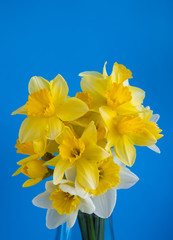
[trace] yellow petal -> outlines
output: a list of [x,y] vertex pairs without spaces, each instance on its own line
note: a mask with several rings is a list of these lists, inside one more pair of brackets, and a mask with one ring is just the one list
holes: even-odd
[[21,114],[27,115],[27,109],[25,104],[24,106],[23,106],[19,108],[13,112],[12,113],[11,115],[20,114]]
[[127,136],[123,136],[117,143],[114,147],[115,153],[116,155],[120,160],[121,161],[126,165],[131,167],[134,163],[136,158],[136,150],[132,143],[129,140]]
[[89,145],[88,145],[84,152],[83,157],[87,159],[88,160],[95,161],[97,162],[107,158],[111,155],[105,150],[101,147],[95,144],[91,144]]
[[49,81],[48,81],[45,79],[41,77],[40,77],[35,76],[31,78],[29,84],[29,91],[30,95],[31,93],[39,91],[41,89],[46,89],[50,90],[50,85]]
[[62,76],[61,75],[57,75],[50,83],[51,92],[52,94],[53,100],[55,107],[56,107],[63,103],[65,100],[67,96],[68,92],[69,91],[68,86],[66,82]]
[[51,140],[55,140],[55,139],[63,130],[64,125],[61,120],[56,117],[51,117],[53,118],[48,118],[47,121],[47,138]]
[[46,120],[47,119],[41,118],[27,117],[22,123],[19,132],[19,139],[21,143],[32,141],[32,140],[37,139],[41,137],[45,134]]
[[60,155],[57,156],[48,161],[47,161],[42,165],[46,166],[44,165],[52,166],[56,166],[56,165],[58,161],[59,159],[60,161]]
[[74,135],[71,129],[69,128],[71,127],[65,126],[64,125],[63,131],[61,133],[58,137],[56,137],[55,141],[59,144],[61,144],[64,139],[67,138],[74,136]]
[[99,179],[99,172],[97,166],[97,164],[89,161],[83,158],[78,161],[76,165],[77,169],[77,182],[85,188],[92,189],[96,189],[97,185],[98,187]]
[[81,80],[81,88],[85,93],[85,91],[90,93],[93,98],[93,101],[97,99],[98,97],[98,102],[99,100],[102,104],[105,100],[105,92],[107,89],[107,85],[108,83],[106,78],[105,80],[101,74],[96,72],[92,73],[88,72],[88,74],[85,74],[83,73],[79,75],[84,77]]
[[126,66],[116,63],[114,63],[113,69],[111,75],[111,77],[112,83],[114,82],[117,83],[125,82],[124,81],[130,78],[132,78],[132,74],[130,70],[125,67]]
[[17,170],[12,176],[15,176],[21,173],[22,169],[22,167],[19,167]]
[[43,179],[41,178],[38,178],[34,179],[30,179],[26,181],[23,185],[23,187],[29,187],[34,185],[38,183]]
[[[61,159],[58,159],[53,175],[53,183],[56,185],[61,182],[62,179],[64,175],[66,169],[68,169],[72,164],[71,165],[70,161]],[[54,158],[59,158],[58,156]]]
[[44,152],[53,153],[51,154],[58,153],[59,152],[58,147],[58,145],[56,141],[54,140],[49,140],[49,143],[47,144],[46,151]]
[[87,105],[82,101],[81,100],[74,97],[72,98],[70,98],[65,101],[64,104],[62,104],[58,111],[58,115],[61,120],[66,121],[71,121],[75,120],[79,118],[88,112],[89,109]]
[[89,124],[89,125],[84,131],[81,137],[81,140],[85,143],[85,147],[86,146],[92,143],[96,143],[97,141],[97,132],[96,127],[93,121]]
[[22,165],[28,162],[29,161],[37,159],[39,159],[39,158],[38,154],[33,154],[35,155],[32,155],[21,160],[17,162],[18,165]]
[[99,110],[101,115],[103,119],[103,120],[109,129],[112,125],[112,121],[113,119],[116,115],[116,114],[115,112],[111,110],[112,109],[106,106],[102,106],[104,107],[100,107]]
[[47,144],[47,139],[43,137],[44,138],[34,140],[33,143],[34,151],[37,155],[38,154],[42,156],[45,152],[45,151]]
[[142,104],[143,101],[145,97],[145,92],[141,89],[136,87],[128,86],[129,89],[131,93],[132,97],[131,104],[134,106],[140,106],[138,105]]

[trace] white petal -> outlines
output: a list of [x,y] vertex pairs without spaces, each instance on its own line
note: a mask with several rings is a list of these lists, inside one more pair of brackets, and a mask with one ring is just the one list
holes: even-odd
[[70,215],[67,215],[67,224],[68,228],[74,227],[72,226],[75,224],[77,217],[78,213],[78,209],[74,210]]
[[72,195],[76,195],[76,191],[75,188],[67,184],[60,184],[59,186],[60,188],[63,192],[67,192],[71,194]]
[[156,152],[157,153],[161,153],[160,149],[154,144],[155,145],[148,146],[148,148]]
[[52,208],[52,201],[49,199],[51,192],[45,191],[47,192],[42,193],[35,197],[32,201],[33,205],[37,206],[38,207],[47,209]]
[[120,183],[117,187],[116,185],[116,189],[127,189],[133,186],[139,179],[138,177],[127,168],[123,166],[121,166],[120,175],[119,173],[120,179]]
[[57,186],[53,184],[53,181],[47,181],[45,185],[46,190],[50,192],[52,192]]
[[39,91],[41,89],[46,89],[50,90],[50,86],[49,81],[48,81],[45,79],[41,77],[40,77],[35,76],[31,78],[29,84],[29,91],[30,95],[31,93]]
[[92,200],[89,198],[85,198],[87,199],[82,199],[81,202],[80,210],[85,213],[90,214],[92,214],[95,210],[95,205],[94,205]]
[[116,190],[114,189],[110,189],[105,193],[101,195],[97,196],[92,199],[94,204],[96,208],[94,213],[98,216],[102,218],[107,218],[111,215],[113,210],[115,206],[116,200]]
[[75,182],[76,174],[76,169],[75,165],[72,165],[72,166],[68,168],[65,172],[66,178],[71,181]]
[[89,192],[86,192],[82,186],[76,181],[75,182],[76,194],[82,198],[84,199],[89,197],[90,193],[89,195]]
[[153,114],[150,119],[150,121],[155,122],[155,123],[159,120],[160,116],[159,114]]
[[123,86],[129,86],[129,80],[128,79],[123,82]]
[[65,215],[61,215],[54,209],[48,209],[46,217],[46,224],[47,228],[52,229],[56,228],[62,224],[66,221],[66,215],[64,214]]

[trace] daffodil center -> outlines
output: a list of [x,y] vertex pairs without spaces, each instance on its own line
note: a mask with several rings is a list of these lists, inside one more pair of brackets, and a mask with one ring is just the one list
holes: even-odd
[[69,137],[63,140],[62,144],[60,144],[59,149],[60,154],[63,159],[68,160],[72,162],[73,162],[80,158],[85,149],[85,146],[82,140],[80,139],[75,138],[77,137],[71,136],[73,137]]
[[89,93],[87,92],[77,92],[76,94],[76,98],[77,98],[85,102],[88,106],[88,107],[92,107],[91,106],[93,99]]
[[112,86],[112,88],[106,92],[107,103],[111,108],[115,110],[118,107],[123,104],[128,102],[131,101],[132,98],[131,93],[128,88],[129,87],[123,86],[122,82],[121,84],[113,83]]
[[26,103],[27,113],[28,116],[49,117],[53,116],[55,111],[55,107],[54,106],[52,97],[50,91],[46,89],[42,89],[38,91],[30,94],[28,98],[28,102]]
[[116,186],[120,183],[120,179],[119,175],[120,171],[120,167],[113,161],[112,157],[111,157],[97,163],[98,167],[99,175],[99,183],[96,189],[94,190],[89,189],[91,190],[86,189],[86,191],[90,192],[91,193],[95,196],[103,194],[103,193],[112,188]]
[[75,210],[78,204],[80,204],[80,200],[78,196],[74,195],[71,195],[71,194],[67,192],[63,192],[60,188],[58,188],[53,191],[50,196],[50,200],[53,200],[53,202],[52,206],[56,209],[59,214],[69,214],[74,210]]
[[117,129],[118,131],[121,135],[133,133],[140,133],[142,132],[145,125],[143,120],[139,117],[124,117],[118,124]]

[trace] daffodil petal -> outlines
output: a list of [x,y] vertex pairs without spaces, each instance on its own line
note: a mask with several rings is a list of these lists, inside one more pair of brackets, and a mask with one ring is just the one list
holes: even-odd
[[22,123],[19,132],[19,139],[21,143],[32,141],[32,140],[37,139],[43,136],[45,133],[46,120],[44,118],[40,118],[28,117]]
[[79,76],[83,77],[87,76],[88,77],[92,76],[90,77],[103,78],[103,75],[101,73],[94,71],[86,71],[81,73],[80,72]]
[[33,205],[34,205],[41,208],[47,209],[52,208],[52,201],[49,199],[51,192],[47,191],[44,192],[36,196],[32,201]]
[[93,121],[92,121],[84,131],[81,137],[81,139],[85,144],[86,146],[92,143],[96,143],[97,141],[97,132],[96,127]]
[[73,132],[72,131],[69,127],[64,125],[63,130],[55,139],[55,141],[59,144],[61,144],[64,139],[70,137],[74,136]]
[[153,114],[150,119],[150,121],[157,123],[158,119],[159,121],[160,115],[158,114]]
[[76,191],[74,187],[73,187],[68,184],[62,184],[60,183],[59,187],[63,192],[67,192],[71,194],[72,195],[76,195]]
[[56,76],[50,83],[51,92],[53,99],[54,105],[57,107],[64,102],[67,97],[69,89],[67,84],[63,77],[60,74]]
[[12,113],[11,115],[22,114],[27,115],[27,110],[26,105],[24,105],[22,106],[13,112]]
[[34,152],[39,155],[43,155],[45,151],[47,144],[47,139],[43,137],[44,138],[34,140],[33,143]]
[[78,209],[75,209],[71,214],[67,215],[67,226],[68,228],[72,228],[74,225],[76,221],[78,213]]
[[115,116],[115,112],[110,109],[109,107],[105,106],[101,107],[99,109],[101,115],[103,119],[103,120],[107,126],[109,128],[110,128],[112,124],[112,120]]
[[114,147],[115,153],[118,158],[126,165],[131,167],[134,163],[136,158],[136,150],[133,144],[129,141],[128,137],[124,136],[125,137],[120,138],[116,145]]
[[45,185],[46,191],[52,192],[56,187],[57,189],[57,186],[53,184],[53,181],[47,181]]
[[[105,92],[107,89],[107,80],[103,78],[103,75],[94,72],[94,75],[93,73],[85,75],[83,75],[83,78],[81,80],[81,88],[82,90],[90,93],[94,98],[98,98],[100,100],[98,101],[104,102],[105,98]],[[81,77],[81,74],[80,75]]]
[[72,166],[68,168],[65,172],[66,178],[71,181],[75,182],[76,174],[76,167],[77,166],[73,165]]
[[77,119],[81,117],[88,112],[89,109],[87,105],[81,100],[74,97],[72,98],[68,98],[61,106],[58,111],[58,115],[61,120],[66,121],[72,121]]
[[[70,167],[72,164],[71,165],[70,161],[61,159],[58,159],[53,175],[53,183],[56,185],[61,182],[62,179],[64,175],[66,169]],[[56,158],[59,156],[55,157]]]
[[104,78],[108,76],[106,69],[107,61],[106,61],[103,68],[103,74]]
[[51,140],[55,140],[55,139],[58,135],[62,133],[64,125],[62,121],[56,117],[51,117],[53,118],[48,118],[47,121],[47,138]]
[[22,169],[22,167],[19,167],[17,170],[12,176],[15,176],[21,173]]
[[31,78],[29,84],[29,91],[30,95],[31,93],[39,91],[41,89],[46,89],[50,90],[50,85],[49,81],[48,81],[45,79],[41,77],[40,77],[35,76]]
[[90,198],[85,198],[87,199],[82,199],[81,202],[80,211],[81,211],[88,214],[92,214],[95,210],[95,206]]
[[141,89],[136,87],[128,86],[129,90],[131,93],[132,97],[131,104],[134,106],[140,106],[138,105],[142,104],[143,100],[145,97],[145,92]]
[[136,184],[136,183],[139,179],[138,177],[127,168],[125,166],[121,166],[120,172],[119,177],[120,175],[120,184],[116,186],[116,189],[127,189],[131,187]]
[[37,159],[39,159],[38,155],[36,154],[34,154],[21,160],[17,162],[18,165],[22,165],[28,162],[29,161]]
[[149,146],[154,145],[157,141],[157,140],[153,134],[149,131],[147,129],[143,129],[142,133],[139,133],[131,134],[130,137],[132,140],[134,144],[134,145],[141,146]]
[[88,145],[83,155],[83,157],[87,159],[87,160],[91,160],[91,161],[93,160],[97,162],[107,158],[110,156],[110,153],[109,153],[101,147],[95,144],[92,144]]
[[45,166],[49,165],[47,166],[56,166],[57,163],[59,158],[59,154],[57,157],[55,157],[50,160],[45,162],[43,165]]
[[91,189],[96,189],[97,185],[98,187],[99,179],[99,172],[96,163],[91,162],[86,159],[83,158],[79,160],[76,165],[77,169],[77,176],[76,180],[80,183],[79,184],[86,188]]
[[105,193],[101,195],[97,196],[93,198],[92,199],[93,202],[95,206],[95,211],[94,213],[98,216],[102,218],[109,218],[112,213],[116,203],[116,190],[114,189],[110,189]]
[[46,217],[46,224],[47,228],[52,229],[54,229],[63,224],[66,220],[66,216],[65,214],[61,215],[54,209],[48,209]]
[[24,182],[23,187],[29,187],[34,185],[38,183],[43,179],[41,178],[37,178],[35,179],[30,179]]
[[85,191],[83,187],[79,184],[77,180],[75,182],[75,186],[77,195],[81,197],[83,199],[85,199],[89,197],[90,193]]
[[155,145],[153,145],[147,147],[157,153],[161,153],[160,149],[154,144]]

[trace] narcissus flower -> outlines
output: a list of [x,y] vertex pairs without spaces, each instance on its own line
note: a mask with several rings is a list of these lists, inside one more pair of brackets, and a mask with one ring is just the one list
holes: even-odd
[[81,83],[81,87],[83,91],[88,93],[92,98],[92,103],[95,110],[102,106],[107,106],[114,110],[120,114],[124,114],[136,112],[136,107],[142,103],[145,96],[145,92],[140,89],[135,87],[129,86],[128,81],[129,78],[132,78],[132,74],[130,70],[127,69],[122,65],[115,63],[112,72],[110,76],[107,75],[106,68],[106,63],[103,70],[103,74],[96,72],[84,72],[79,74],[82,78]]
[[136,150],[134,145],[141,146],[151,146],[156,143],[158,139],[159,139],[164,135],[160,134],[161,130],[159,128],[156,123],[148,120],[148,115],[146,114],[140,113],[136,115],[124,116],[120,116],[118,115],[107,107],[101,107],[100,112],[104,121],[107,126],[108,130],[107,141],[108,141],[107,146],[109,148],[114,146],[114,150],[117,157],[125,164],[129,166],[133,165],[136,158]]
[[67,98],[68,91],[68,87],[66,82],[62,76],[59,75],[49,82],[45,79],[41,77],[32,77],[29,83],[29,94],[28,101],[26,104],[15,111],[11,114],[26,114],[27,118],[23,122],[19,132],[19,136],[20,142],[27,142],[45,136],[49,139],[54,140],[62,131],[64,126],[63,121],[72,121],[80,117],[85,114],[88,110],[88,106],[81,100],[77,98]]
[[89,197],[87,198],[83,197],[81,193],[78,194],[78,193],[74,186],[73,182],[71,182],[67,180],[62,180],[61,184],[55,185],[51,182],[52,181],[46,182],[46,190],[45,192],[40,194],[36,197],[32,201],[35,206],[48,209],[46,219],[46,224],[49,229],[53,229],[56,228],[65,222],[67,222],[67,226],[70,228],[74,225],[77,217],[78,213],[79,210],[86,213],[91,214],[95,211],[95,207],[92,201]]
[[[95,189],[99,182],[99,171],[97,166],[97,162],[101,161],[109,157],[110,155],[106,150],[101,147],[97,145],[97,131],[93,121],[85,130],[80,138],[76,138],[73,133],[69,130],[64,137],[59,147],[59,155],[55,157],[55,158],[51,160],[51,165],[54,161],[55,167],[53,176],[53,180],[54,184],[58,184],[62,179],[66,170],[70,167],[74,165],[76,169],[77,173],[77,181],[84,187],[91,189]],[[49,165],[49,161],[45,164]]]
[[117,175],[115,173],[114,177],[117,182],[117,185],[111,188],[104,193],[99,195],[94,196],[93,195],[92,200],[95,206],[95,210],[94,213],[98,216],[102,218],[106,218],[110,217],[112,213],[116,203],[117,193],[117,189],[127,189],[131,187],[136,184],[136,183],[139,179],[138,177],[127,168],[126,167],[123,163],[118,160],[113,151],[113,155],[114,157],[113,159],[115,164],[119,167],[119,171],[117,171],[117,172],[119,176],[119,180],[117,181]]
[[43,138],[43,139],[36,140],[32,142],[22,143],[21,144],[19,140],[17,140],[16,148],[18,149],[17,152],[20,153],[30,155],[30,156],[25,158],[17,163],[20,167],[18,169],[13,175],[14,176],[19,175],[17,174],[22,173],[32,179],[27,180],[23,185],[23,187],[27,187],[35,185],[43,179],[51,175],[50,173],[51,169],[50,171],[44,164],[44,161],[39,159],[44,156],[46,149],[47,140]]

